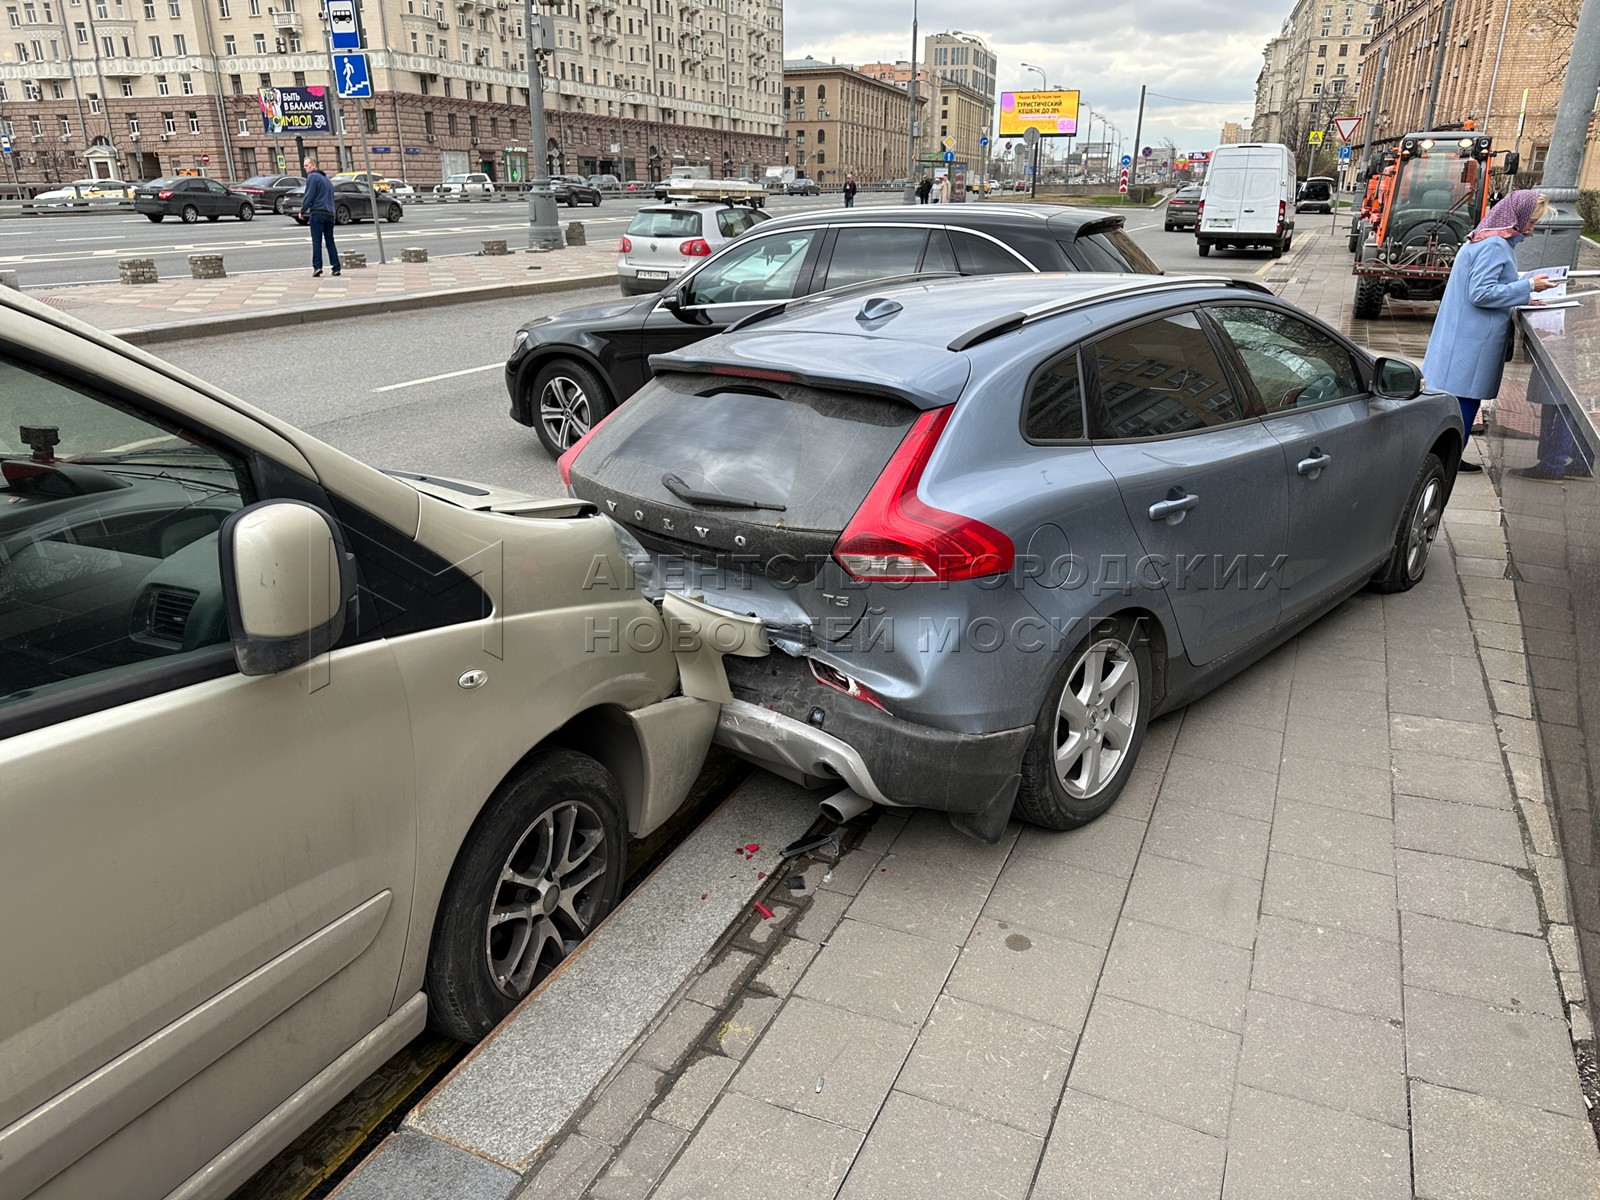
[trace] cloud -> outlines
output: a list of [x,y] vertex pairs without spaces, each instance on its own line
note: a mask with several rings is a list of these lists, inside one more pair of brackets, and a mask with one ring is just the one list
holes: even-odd
[[[972,5],[954,0],[919,0],[919,42],[930,33],[957,30],[983,40],[998,59],[999,90],[1038,88],[1039,73],[1021,68],[1024,61],[1044,69],[1049,85],[1078,88],[1084,103],[1109,118],[1131,148],[1137,118],[1141,85],[1160,95],[1147,97],[1141,141],[1150,146],[1171,138],[1181,150],[1213,147],[1226,120],[1248,124],[1253,114],[1255,86],[1266,42],[1278,33],[1291,7],[1282,0],[1238,0],[1226,10],[1188,0],[1142,0],[1137,4],[1056,10],[1024,5],[993,5],[993,11],[974,17]],[[852,64],[910,57],[912,4],[904,0],[866,5],[835,0],[796,0],[785,4],[784,56]]]

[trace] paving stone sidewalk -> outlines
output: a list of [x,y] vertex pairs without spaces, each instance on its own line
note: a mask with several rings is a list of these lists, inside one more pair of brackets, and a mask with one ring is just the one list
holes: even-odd
[[615,282],[615,246],[609,238],[605,243],[547,253],[519,252],[502,256],[467,255],[437,258],[417,264],[399,262],[401,239],[390,262],[313,278],[309,269],[244,273],[213,281],[173,275],[155,284],[128,286],[117,284],[66,285],[27,290],[28,295],[99,328],[121,333],[180,323],[251,317],[289,321],[343,315],[353,306],[367,308],[423,302],[488,299],[518,291]]
[[[1132,782],[1109,814],[1081,830],[1056,834],[1014,823],[994,848],[958,836],[939,815],[879,810],[848,828],[844,844],[794,861],[771,878],[763,903],[735,923],[563,1130],[530,1161],[500,1163],[486,1147],[451,1143],[483,1171],[425,1185],[431,1138],[415,1117],[376,1156],[389,1169],[347,1180],[339,1200],[420,1196],[693,1200],[957,1197],[1493,1200],[1600,1197],[1600,1159],[1573,1053],[1594,1048],[1528,684],[1522,618],[1508,574],[1498,498],[1488,475],[1460,477],[1426,580],[1402,596],[1360,595],[1211,696],[1152,725]],[[1275,287],[1377,348],[1420,358],[1432,311],[1399,305],[1380,322],[1352,322],[1344,241],[1311,230],[1268,274]]]

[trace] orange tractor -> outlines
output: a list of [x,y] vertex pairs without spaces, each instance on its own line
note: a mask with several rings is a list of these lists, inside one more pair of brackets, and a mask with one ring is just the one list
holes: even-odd
[[1354,317],[1371,320],[1380,315],[1385,297],[1431,302],[1441,297],[1457,251],[1484,214],[1491,200],[1491,175],[1513,175],[1519,166],[1515,152],[1505,152],[1504,169],[1493,171],[1494,150],[1491,137],[1467,129],[1407,134],[1391,152],[1392,162],[1368,177],[1368,195],[1358,229],[1353,227],[1355,291]]

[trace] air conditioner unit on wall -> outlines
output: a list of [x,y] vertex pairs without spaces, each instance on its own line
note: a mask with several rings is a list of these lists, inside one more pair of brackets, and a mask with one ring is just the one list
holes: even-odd
[[432,143],[436,142],[437,139],[435,134],[429,134],[426,135],[427,142]]

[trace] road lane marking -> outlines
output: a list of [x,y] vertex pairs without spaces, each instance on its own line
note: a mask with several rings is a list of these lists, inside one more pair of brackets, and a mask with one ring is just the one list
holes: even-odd
[[401,389],[493,370],[503,369],[505,364],[501,361],[478,367],[465,369],[370,389],[374,394],[388,392]]

